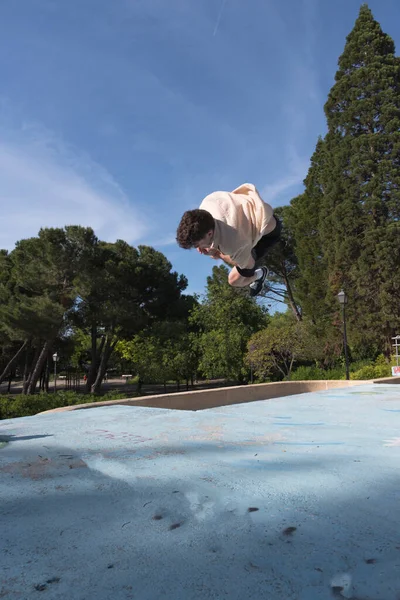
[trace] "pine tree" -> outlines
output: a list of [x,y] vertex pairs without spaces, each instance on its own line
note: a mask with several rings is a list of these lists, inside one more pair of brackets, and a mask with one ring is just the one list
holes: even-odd
[[283,226],[280,242],[271,247],[264,258],[259,263],[267,266],[269,270],[268,283],[261,295],[265,300],[273,302],[279,301],[286,304],[291,310],[297,321],[302,321],[302,314],[295,294],[296,282],[298,275],[298,262],[294,246],[294,241],[293,232],[290,225],[290,207],[287,206],[283,207],[276,207],[273,214],[282,222]]
[[395,55],[394,43],[374,19],[367,5],[363,5],[339,61],[339,67],[325,107],[329,131],[326,138],[327,152],[323,180],[325,185],[323,202],[320,210],[321,241],[329,272],[328,296],[333,299],[340,287],[344,287],[349,297],[349,318],[354,340],[358,332],[385,347],[388,354],[390,336],[400,324],[400,226],[400,61]]

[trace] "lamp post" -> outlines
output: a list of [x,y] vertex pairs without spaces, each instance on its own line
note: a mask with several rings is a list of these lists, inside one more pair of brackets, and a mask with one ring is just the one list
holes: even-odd
[[349,363],[347,345],[346,321],[346,315],[345,306],[347,303],[347,297],[344,291],[342,289],[337,296],[338,300],[342,307],[343,317],[343,340],[345,356],[346,370],[346,380],[349,380]]
[[56,388],[57,370],[57,362],[59,358],[57,352],[55,352],[52,357],[54,362],[54,393],[56,392]]

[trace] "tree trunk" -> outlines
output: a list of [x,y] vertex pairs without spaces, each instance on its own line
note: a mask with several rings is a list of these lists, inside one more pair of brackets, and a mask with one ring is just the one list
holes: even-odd
[[20,355],[26,346],[27,346],[28,340],[25,340],[22,345],[6,366],[2,373],[0,375],[0,384],[2,383],[18,359]]
[[102,345],[104,345],[104,349],[101,356],[101,360],[95,381],[91,388],[91,392],[94,394],[98,394],[100,392],[101,384],[103,380],[105,373],[107,369],[109,359],[115,347],[117,341],[116,339],[113,343],[108,335],[102,341]]
[[87,376],[86,387],[86,391],[90,392],[92,384],[95,381],[97,369],[97,325],[92,323],[91,334],[91,362],[90,369]]
[[10,370],[8,385],[8,393],[12,392],[11,391],[11,386],[13,378],[15,375],[15,373],[11,371]]
[[40,353],[40,348],[38,345],[35,349],[34,353],[33,358],[28,371],[28,355],[27,357],[26,372],[24,378],[23,386],[23,390],[22,392],[23,394],[27,394],[31,379],[32,379],[32,375]]
[[[389,324],[387,323],[386,322],[385,333],[384,351],[383,353],[388,363],[390,364],[391,357],[393,353],[393,342],[392,338],[395,335],[391,329]],[[0,378],[0,382],[1,384],[1,380]]]
[[33,370],[32,375],[29,382],[27,393],[30,394],[34,394],[37,382],[44,365],[47,356],[52,344],[52,340],[47,340],[43,346],[36,364]]
[[300,322],[302,321],[302,316],[296,303],[292,292],[288,277],[285,274],[284,278],[284,282],[286,287],[288,298],[289,304],[292,310],[297,321]]
[[39,383],[39,387],[40,391],[44,392],[45,388],[45,384],[46,374],[47,370],[48,356],[47,356],[40,375]]
[[24,369],[23,374],[23,378],[22,380],[24,388],[25,384],[27,378],[28,370],[28,366],[29,350],[30,350],[29,346],[26,347],[25,358]]
[[45,384],[45,389],[46,393],[49,393],[49,386],[50,368],[50,362],[48,358],[47,363],[46,369]]
[[290,363],[289,369],[288,372],[287,379],[289,382],[291,378],[291,374],[294,361],[294,357],[293,357]]
[[50,366],[52,358],[51,353],[51,351],[49,351],[47,358],[46,364],[45,379],[45,389],[46,393],[49,393],[49,388],[50,370]]

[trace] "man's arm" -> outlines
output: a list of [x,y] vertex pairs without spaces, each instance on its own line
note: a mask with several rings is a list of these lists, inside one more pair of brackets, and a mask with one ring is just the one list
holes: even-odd
[[221,253],[220,254],[219,258],[228,265],[231,266],[237,266],[237,264],[229,255],[225,255]]
[[[255,281],[255,273],[247,275],[240,274],[237,269],[238,263],[233,260],[229,255],[225,255],[218,250],[213,248],[205,249],[200,249],[196,249],[202,254],[210,256],[216,260],[221,259],[228,265],[233,267],[230,272],[228,278],[229,284],[236,287],[244,287]],[[246,262],[245,260],[245,266],[240,268],[244,270],[253,270],[255,266],[255,260],[251,255]]]
[[[216,260],[221,260],[229,266],[234,267],[238,267],[238,262],[234,260],[228,255],[223,254],[220,250],[212,248],[207,249],[203,249],[197,248],[198,252],[204,255],[209,256]],[[255,263],[254,258],[250,256],[247,263],[245,268],[253,268]]]
[[[227,259],[231,260],[229,256],[223,255],[220,250],[213,248],[197,248],[197,251],[201,254],[208,256],[209,256],[214,259],[217,260],[221,259],[227,262],[226,258]],[[236,264],[234,263],[227,263],[230,264]]]
[[198,252],[204,255],[210,256],[212,258],[216,260],[223,260],[227,265],[231,266],[235,266],[238,264],[228,255],[224,255],[220,250],[212,248],[204,249],[197,248]]

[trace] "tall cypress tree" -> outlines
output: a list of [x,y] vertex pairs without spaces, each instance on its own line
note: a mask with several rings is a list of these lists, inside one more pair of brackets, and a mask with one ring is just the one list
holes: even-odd
[[400,61],[395,55],[394,43],[374,19],[367,5],[363,5],[339,61],[339,67],[325,109],[328,124],[327,151],[323,180],[325,187],[320,215],[322,248],[328,265],[331,298],[344,285],[350,301],[350,317],[354,339],[357,331],[377,342],[389,354],[390,338],[400,325]]

